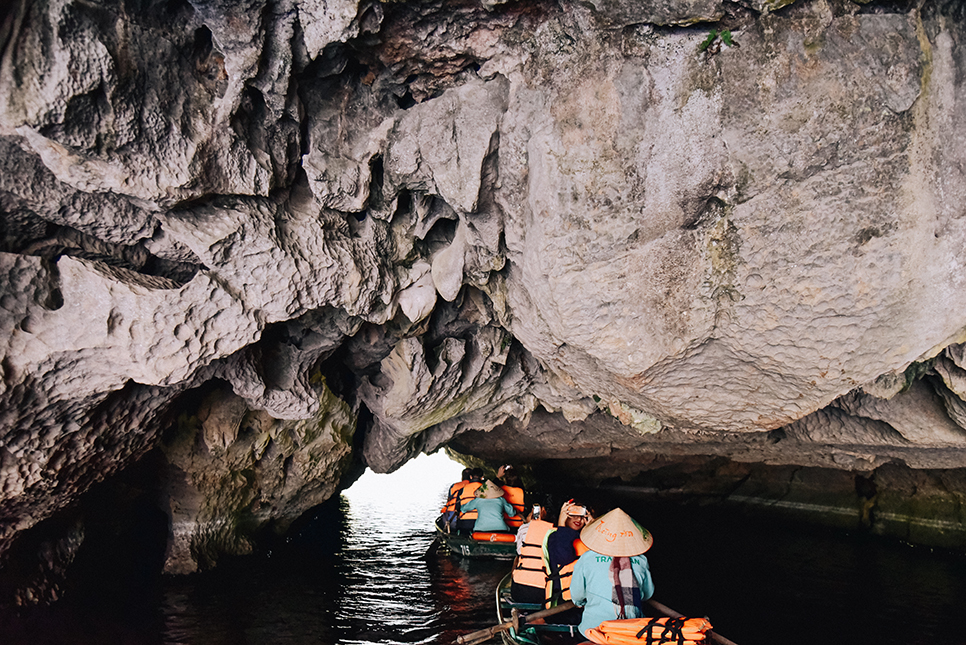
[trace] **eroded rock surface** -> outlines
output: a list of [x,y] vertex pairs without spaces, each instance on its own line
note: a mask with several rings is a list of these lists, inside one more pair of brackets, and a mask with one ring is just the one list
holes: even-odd
[[185,572],[248,549],[268,524],[280,529],[308,507],[332,495],[362,465],[389,472],[415,454],[448,445],[503,461],[597,459],[602,471],[579,469],[590,481],[647,470],[655,455],[724,457],[735,462],[831,468],[866,473],[892,463],[933,470],[959,468],[966,458],[966,286],[963,282],[966,108],[962,86],[966,16],[957,2],[796,1],[484,2],[148,1],[16,0],[0,13],[0,207],[1,216],[0,553],[36,523],[74,504],[90,486],[160,447],[168,457],[169,570]]
[[224,388],[207,393],[199,405],[197,414],[179,419],[178,428],[161,443],[165,464],[163,498],[171,524],[164,571],[171,573],[186,573],[213,566],[221,555],[251,553],[251,541],[266,525],[279,534],[307,510],[331,498],[339,482],[332,474],[345,472],[352,461],[353,435],[357,421],[346,405],[321,384],[320,412],[304,421],[281,421],[260,410],[250,410],[244,400]]

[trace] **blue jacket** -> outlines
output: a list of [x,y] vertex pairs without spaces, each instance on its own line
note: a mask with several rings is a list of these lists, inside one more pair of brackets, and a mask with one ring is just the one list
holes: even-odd
[[504,520],[504,513],[512,517],[516,511],[503,497],[489,499],[483,498],[476,498],[461,507],[463,511],[472,510],[477,510],[478,514],[473,530],[489,532],[498,531],[510,531]]
[[[610,578],[610,565],[613,558],[593,551],[587,551],[577,560],[571,581],[570,591],[574,603],[585,608],[578,628],[581,634],[586,634],[586,630],[598,627],[603,621],[618,619],[612,600],[613,585]],[[640,555],[631,557],[631,568],[640,589],[642,601],[653,596],[654,587],[650,574],[646,556]],[[625,607],[625,618],[639,618],[645,615],[640,607]]]

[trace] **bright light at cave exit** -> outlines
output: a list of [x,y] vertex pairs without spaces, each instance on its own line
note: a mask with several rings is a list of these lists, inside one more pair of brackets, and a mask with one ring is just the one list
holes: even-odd
[[423,499],[435,499],[442,496],[443,500],[451,484],[460,480],[464,466],[448,457],[442,450],[432,455],[421,454],[391,474],[378,474],[368,469],[343,495],[350,501],[380,497],[385,501]]

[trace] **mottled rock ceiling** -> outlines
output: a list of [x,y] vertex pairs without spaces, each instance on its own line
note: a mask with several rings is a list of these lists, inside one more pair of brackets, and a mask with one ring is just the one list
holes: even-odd
[[216,551],[244,551],[247,526],[286,525],[364,465],[389,472],[416,454],[449,445],[482,457],[535,461],[592,457],[631,477],[655,455],[719,457],[738,462],[825,467],[865,473],[892,462],[918,469],[956,469],[966,464],[966,216],[965,12],[959,2],[851,2],[847,0],[443,1],[261,0],[15,0],[0,10],[0,339],[0,552],[24,531],[74,503],[92,485],[159,449],[165,505],[172,527],[170,571],[198,567],[199,539]]

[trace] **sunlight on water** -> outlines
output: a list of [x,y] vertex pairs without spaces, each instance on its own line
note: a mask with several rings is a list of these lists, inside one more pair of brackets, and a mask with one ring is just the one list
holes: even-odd
[[507,563],[467,563],[435,552],[433,523],[442,506],[451,483],[459,480],[463,466],[440,454],[420,456],[388,476],[367,471],[342,497],[336,513],[326,511],[313,518],[288,545],[264,557],[251,559],[236,567],[224,566],[204,576],[170,580],[164,595],[164,645],[301,645],[308,642],[329,645],[452,645],[457,635],[492,624],[492,592]]
[[438,453],[417,458],[390,475],[382,475],[367,471],[343,496],[346,525],[343,548],[339,556],[348,575],[336,620],[343,625],[350,638],[340,641],[349,644],[378,643],[448,643],[453,641],[453,625],[463,621],[475,626],[480,620],[488,620],[488,602],[474,597],[477,590],[488,596],[502,571],[494,569],[478,584],[471,579],[470,565],[439,557],[432,548],[434,536],[433,522],[444,504],[450,484],[459,480],[463,466]]

